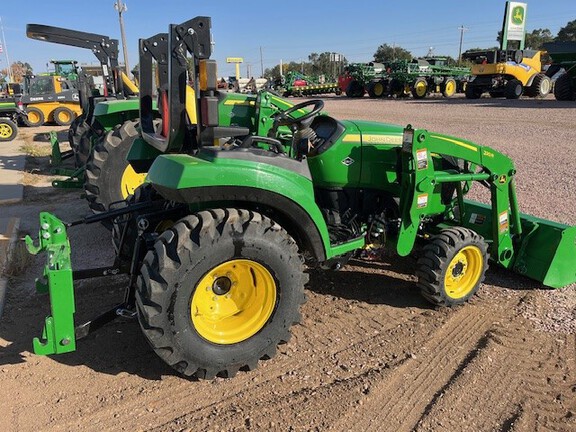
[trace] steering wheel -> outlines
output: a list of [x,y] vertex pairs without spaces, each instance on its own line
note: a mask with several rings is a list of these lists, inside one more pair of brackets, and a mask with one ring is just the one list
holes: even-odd
[[[305,101],[293,106],[286,110],[278,112],[274,116],[274,121],[277,126],[290,126],[296,124],[301,124],[303,128],[309,126],[307,120],[310,120],[318,114],[324,107],[324,101],[317,99],[313,99],[311,100]],[[295,118],[288,116],[298,110],[313,105],[312,110],[302,116]]]

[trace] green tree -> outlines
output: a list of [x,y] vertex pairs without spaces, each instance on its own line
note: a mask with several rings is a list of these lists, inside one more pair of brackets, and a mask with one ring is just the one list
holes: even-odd
[[543,49],[543,43],[550,42],[554,39],[549,29],[535,29],[530,33],[526,33],[525,42],[525,48],[528,49],[539,50]]
[[558,33],[557,37],[553,40],[558,42],[563,41],[576,41],[576,20],[575,20],[568,22],[566,26],[561,28]]
[[[525,49],[540,50],[542,49],[544,43],[553,41],[553,37],[551,31],[548,29],[535,29],[530,32],[525,32]],[[519,48],[519,41],[509,41],[508,45],[508,49],[515,49]],[[502,35],[502,31],[499,31],[496,39],[501,45]]]
[[381,44],[377,49],[374,55],[374,62],[384,63],[389,61],[398,60],[405,60],[409,61],[413,59],[413,56],[411,52],[401,47],[391,46],[387,44]]
[[311,67],[311,75],[325,75],[326,77],[338,75],[339,71],[346,63],[347,65],[347,60],[342,56],[338,62],[334,61],[334,53],[329,52],[325,52],[320,54],[313,53],[308,56],[309,63]]
[[[23,82],[24,75],[33,73],[33,68],[28,62],[17,61],[11,64],[10,70],[11,68],[12,78],[13,82],[19,83]],[[3,79],[9,75],[7,68],[0,70],[0,75],[2,75]]]

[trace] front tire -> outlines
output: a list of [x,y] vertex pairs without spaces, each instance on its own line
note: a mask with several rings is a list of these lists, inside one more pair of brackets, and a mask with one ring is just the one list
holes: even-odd
[[278,343],[287,342],[290,337],[290,327],[300,320],[299,306],[305,301],[304,286],[308,279],[296,243],[284,229],[268,218],[256,212],[236,209],[216,209],[185,217],[160,236],[153,249],[145,257],[136,292],[138,315],[143,333],[157,354],[177,371],[185,375],[208,379],[218,376],[233,377],[239,369],[256,369],[259,360],[274,357]]
[[351,98],[360,98],[364,96],[365,90],[363,86],[359,81],[355,80],[354,80],[349,83],[349,84],[346,90],[346,95]]
[[43,112],[39,108],[33,107],[27,107],[25,110],[27,115],[22,117],[24,124],[29,127],[35,127],[42,126],[45,122],[45,117]]
[[11,120],[7,118],[0,118],[0,142],[8,142],[14,140],[16,137],[18,132],[18,128],[16,124]]
[[432,303],[439,306],[454,306],[465,302],[476,293],[484,278],[488,265],[487,245],[482,237],[470,229],[458,227],[443,230],[440,234],[434,236],[428,244],[423,248],[423,252],[417,264],[418,285],[423,296]]
[[457,85],[455,79],[451,78],[447,78],[445,82],[442,87],[442,92],[443,96],[447,98],[451,97],[456,93],[457,89]]
[[428,92],[428,84],[425,78],[417,78],[411,87],[411,91],[414,98],[417,99],[421,99],[425,98]]
[[475,86],[468,83],[465,89],[465,97],[468,99],[480,99],[484,91],[483,87],[479,86]]

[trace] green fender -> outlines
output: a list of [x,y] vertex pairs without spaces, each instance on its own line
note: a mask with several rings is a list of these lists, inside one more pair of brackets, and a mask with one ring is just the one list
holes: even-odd
[[[135,98],[132,99],[116,100],[114,99],[97,103],[94,109],[94,118],[103,126],[106,131],[110,130],[117,125],[129,120],[139,119],[139,99]],[[153,109],[157,111],[156,102],[153,102]]]
[[[321,262],[354,249],[364,242],[363,238],[344,245],[331,246],[327,227],[320,209],[315,202],[313,184],[305,162],[300,162],[270,153],[270,156],[259,155],[253,159],[249,152],[235,151],[226,152],[204,151],[198,157],[187,155],[161,155],[154,162],[146,178],[166,199],[200,205],[208,202],[221,204],[227,201],[236,203],[244,201],[261,207],[266,206],[274,208],[285,220],[289,220],[297,229],[299,237],[309,246],[316,257]],[[236,155],[245,160],[235,158]]]

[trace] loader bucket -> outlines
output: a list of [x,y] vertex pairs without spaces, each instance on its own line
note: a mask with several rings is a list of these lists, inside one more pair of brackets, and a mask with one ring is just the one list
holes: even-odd
[[576,225],[572,227],[522,214],[521,217],[522,233],[519,247],[514,264],[513,271],[539,281],[548,287],[559,288],[576,282]]

